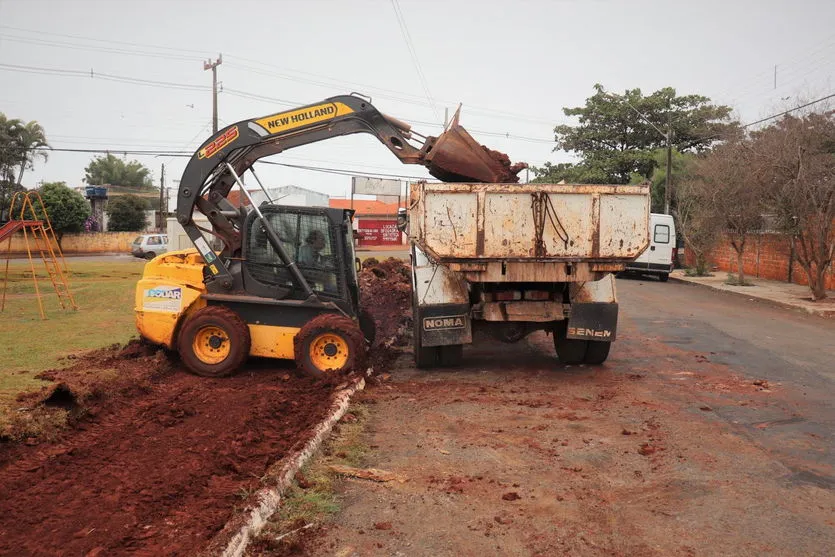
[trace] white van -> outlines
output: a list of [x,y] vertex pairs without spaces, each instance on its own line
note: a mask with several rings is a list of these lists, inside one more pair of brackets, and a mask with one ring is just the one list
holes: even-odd
[[656,275],[663,282],[668,280],[669,274],[673,269],[677,253],[676,235],[674,221],[672,215],[651,213],[650,218],[650,246],[636,259],[626,265],[625,272]]

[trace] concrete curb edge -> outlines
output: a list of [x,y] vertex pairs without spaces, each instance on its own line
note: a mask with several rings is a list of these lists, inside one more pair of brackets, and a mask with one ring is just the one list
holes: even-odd
[[[277,475],[278,479],[274,485],[260,489],[255,496],[257,506],[247,509],[243,525],[238,526],[238,521],[234,516],[221,531],[215,539],[228,538],[228,542],[218,544],[224,548],[219,554],[223,557],[241,557],[246,549],[253,536],[257,535],[274,513],[278,510],[283,493],[292,481],[295,475],[308,461],[319,448],[334,426],[342,417],[348,409],[351,398],[356,392],[364,389],[366,379],[362,378],[341,392],[335,399],[329,414],[314,430],[314,435],[299,452],[289,457],[281,467]],[[229,530],[233,531],[230,538]]]
[[732,290],[728,290],[720,288],[716,288],[708,284],[687,280],[670,275],[668,279],[669,281],[696,287],[700,287],[709,289],[713,291],[755,300],[759,303],[763,303],[782,308],[799,311],[809,315],[815,316],[827,319],[835,318],[835,310],[827,310],[813,311],[802,306],[799,306],[768,298],[764,298],[750,295],[749,293]]

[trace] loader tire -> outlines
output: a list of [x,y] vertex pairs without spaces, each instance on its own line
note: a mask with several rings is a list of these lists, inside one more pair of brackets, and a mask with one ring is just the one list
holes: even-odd
[[553,335],[553,339],[556,352],[560,362],[567,365],[575,365],[585,363],[588,341],[575,339],[566,339],[567,329],[567,323],[563,321],[556,326]]
[[312,319],[304,325],[294,339],[294,351],[295,361],[299,369],[306,374],[315,377],[342,373],[361,368],[365,364],[366,350],[366,341],[360,326],[350,318],[336,314],[322,314]]
[[592,341],[588,341],[588,344],[585,357],[585,364],[598,365],[602,364],[607,360],[611,346],[611,342]]
[[189,317],[183,326],[178,336],[178,351],[183,362],[190,371],[203,377],[220,377],[230,375],[243,365],[249,355],[251,342],[250,334],[247,324],[231,309],[220,306],[209,306],[199,310]]

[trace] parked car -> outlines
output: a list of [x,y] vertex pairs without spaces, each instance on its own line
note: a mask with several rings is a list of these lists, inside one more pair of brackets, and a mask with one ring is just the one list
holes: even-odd
[[659,276],[659,280],[663,282],[667,281],[670,273],[673,269],[677,255],[676,232],[673,217],[669,215],[652,213],[650,217],[650,245],[646,251],[636,259],[626,265],[626,272]]
[[134,256],[147,259],[149,260],[168,251],[168,236],[164,234],[147,234],[138,236],[131,244],[131,252]]

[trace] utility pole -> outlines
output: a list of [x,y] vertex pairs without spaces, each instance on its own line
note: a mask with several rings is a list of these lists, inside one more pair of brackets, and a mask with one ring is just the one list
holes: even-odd
[[213,82],[212,90],[213,98],[213,134],[217,133],[218,129],[217,91],[217,66],[222,64],[222,54],[220,54],[214,63],[210,59],[204,62],[204,71],[211,69]]
[[165,198],[165,165],[163,162],[161,166],[160,187],[159,210],[158,209],[159,218],[159,226],[160,232],[166,232],[166,222],[163,215],[167,213],[167,206]]
[[670,125],[668,125],[666,136],[666,166],[665,189],[664,201],[665,205],[665,214],[670,214],[671,191],[672,161],[672,130]]

